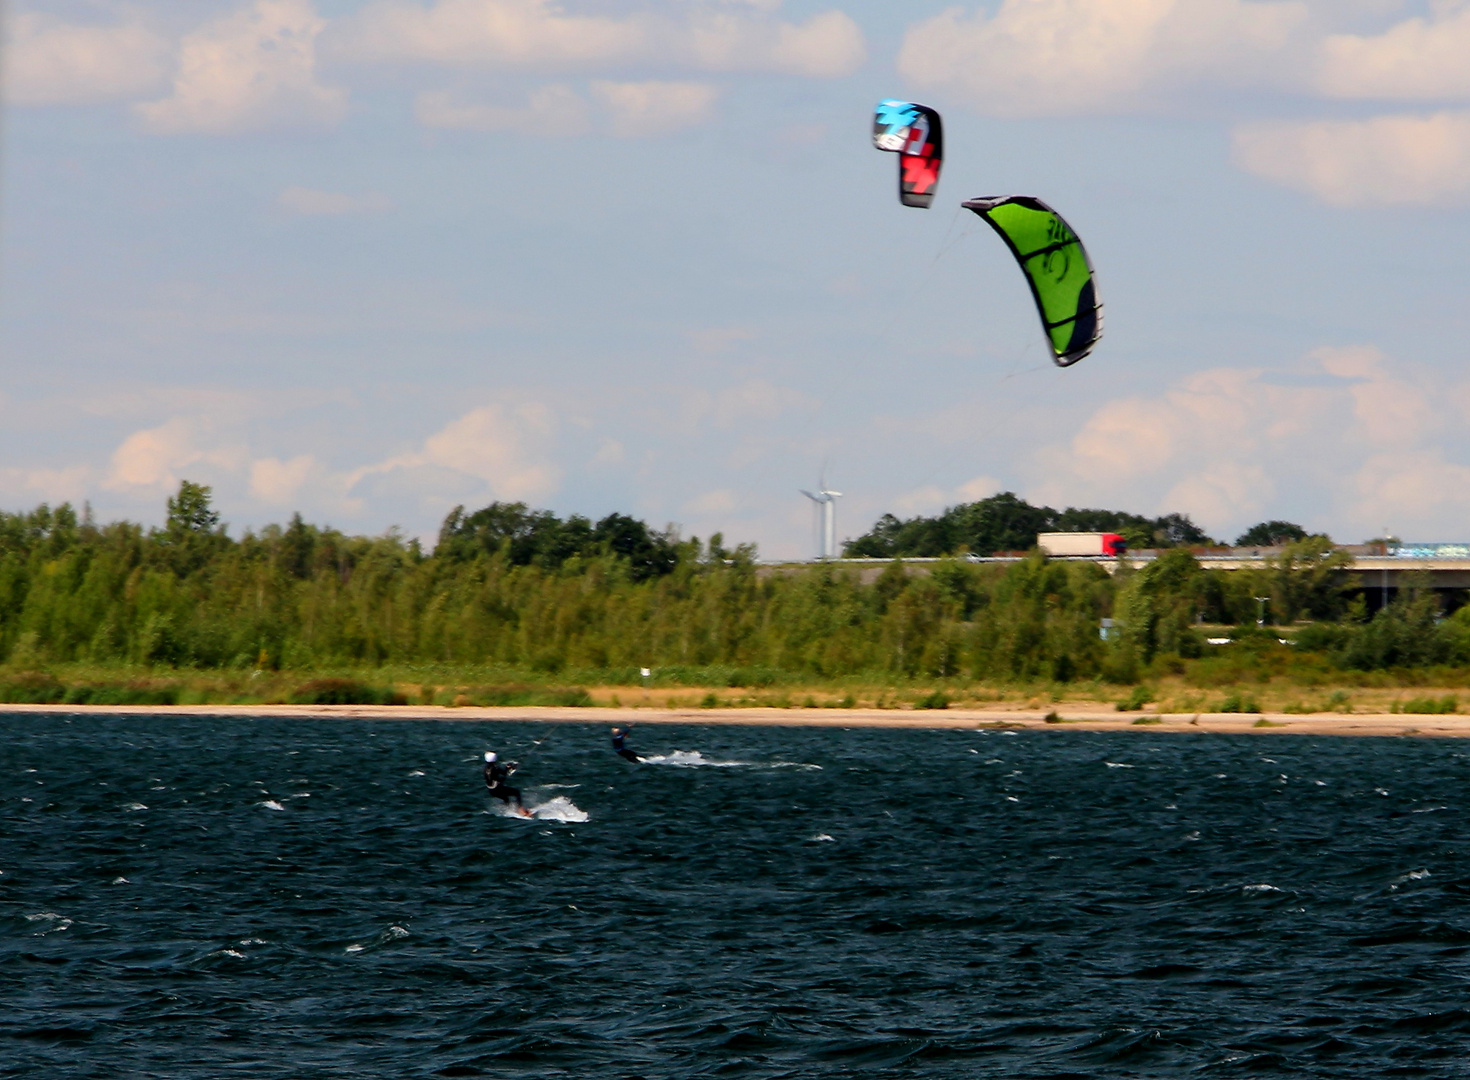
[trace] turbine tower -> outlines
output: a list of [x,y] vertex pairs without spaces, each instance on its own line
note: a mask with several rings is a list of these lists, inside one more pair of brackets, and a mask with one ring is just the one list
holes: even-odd
[[798,490],[820,508],[821,518],[821,531],[818,558],[824,560],[837,557],[835,513],[835,500],[842,496],[841,492],[830,490],[825,486],[825,476],[819,478],[819,491],[815,494],[804,489]]

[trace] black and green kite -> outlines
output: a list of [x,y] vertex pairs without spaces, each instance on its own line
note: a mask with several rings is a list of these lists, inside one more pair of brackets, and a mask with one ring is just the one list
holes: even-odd
[[1082,243],[1063,218],[1041,200],[1028,196],[972,198],[961,205],[983,218],[1006,242],[1027,277],[1057,366],[1068,367],[1088,355],[1101,337],[1101,308],[1097,298],[1093,268]]

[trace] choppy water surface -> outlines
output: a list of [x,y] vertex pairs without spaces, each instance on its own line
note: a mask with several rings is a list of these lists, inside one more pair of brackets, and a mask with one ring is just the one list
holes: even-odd
[[[632,743],[659,761],[635,768],[611,754],[604,727],[466,723],[5,716],[0,733],[0,1075],[34,1077],[761,1077],[1458,1076],[1470,1074],[1470,884],[1466,745],[1459,742],[1118,734],[639,727]],[[475,758],[488,746],[514,756],[539,817],[529,823],[489,812]]]

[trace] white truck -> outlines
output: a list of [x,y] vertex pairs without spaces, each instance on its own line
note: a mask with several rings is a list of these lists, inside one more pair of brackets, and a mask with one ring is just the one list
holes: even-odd
[[1102,532],[1055,532],[1037,534],[1037,545],[1048,556],[1118,556],[1127,552],[1125,539],[1119,534]]

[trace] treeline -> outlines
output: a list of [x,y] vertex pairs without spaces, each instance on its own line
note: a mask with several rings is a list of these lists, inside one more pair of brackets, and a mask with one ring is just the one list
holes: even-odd
[[[1212,546],[1216,543],[1186,515],[1170,514],[1155,519],[1120,511],[1070,508],[1061,511],[1045,506],[1033,506],[1009,491],[974,502],[956,505],[935,516],[901,520],[891,514],[884,514],[867,533],[844,544],[847,557],[893,558],[898,557],[936,557],[966,553],[981,556],[1032,549],[1040,532],[1109,532],[1123,535],[1130,549]],[[1301,534],[1290,539],[1299,539],[1305,536],[1298,527],[1289,526]]]
[[[759,566],[752,547],[686,539],[618,514],[593,522],[507,504],[450,513],[432,554],[396,534],[354,538],[301,520],[230,537],[210,504],[210,489],[186,483],[169,503],[167,524],[150,530],[126,521],[100,525],[64,506],[0,516],[0,660],[12,674],[76,662],[212,669],[318,671],[379,665],[479,665],[564,678],[636,681],[638,668],[720,670],[750,682],[854,677],[1133,681],[1181,665],[1365,669],[1470,663],[1470,610],[1443,619],[1433,592],[1409,590],[1371,621],[1348,585],[1345,558],[1320,537],[1298,541],[1261,571],[1207,572],[1185,549],[1174,549],[1137,571],[1032,557],[1007,566],[948,560],[912,569],[897,561],[876,574],[834,564],[787,568]],[[1279,625],[1312,619],[1289,647],[1255,628],[1258,617]],[[1209,647],[1200,622],[1236,625],[1237,648]]]

